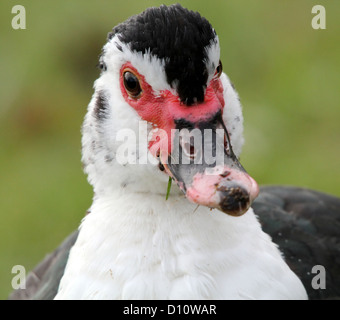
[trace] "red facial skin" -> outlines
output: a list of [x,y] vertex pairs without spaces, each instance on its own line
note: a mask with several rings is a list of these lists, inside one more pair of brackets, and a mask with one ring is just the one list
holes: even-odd
[[[149,150],[153,156],[158,157],[168,175],[175,179],[170,169],[167,164],[167,159],[171,155],[173,135],[175,127],[175,120],[184,119],[194,124],[204,121],[208,121],[221,110],[221,114],[225,104],[223,94],[223,87],[221,81],[217,75],[211,80],[206,89],[204,102],[190,106],[183,104],[178,97],[173,94],[168,90],[164,90],[156,95],[152,88],[146,81],[144,76],[139,73],[129,62],[122,66],[120,73],[120,83],[121,91],[125,100],[131,107],[135,109],[141,118],[151,124],[156,128],[163,129],[153,133],[153,137],[149,143]],[[228,178],[224,175],[218,174],[210,175],[206,173],[196,173],[189,184],[183,181],[176,181],[180,188],[185,192],[188,199],[193,202],[213,208],[217,208],[224,212],[234,216],[239,216],[246,212],[254,198],[258,195],[258,187],[256,182],[245,172],[238,169],[238,165],[230,166],[223,165],[218,168],[221,172],[228,172]],[[124,86],[124,78],[123,76],[125,71],[131,72],[139,79],[139,83],[142,91],[137,97],[131,97]],[[236,190],[235,198],[238,199],[243,197],[243,201],[235,202],[232,198],[232,202],[237,205],[229,208],[228,198],[234,197],[233,190]],[[236,183],[229,183],[232,179]],[[227,192],[231,192],[230,197]]]
[[[220,78],[214,78],[208,85],[206,89],[204,102],[200,103],[196,105],[188,106],[184,104],[180,101],[178,96],[173,95],[169,90],[163,90],[157,96],[151,86],[146,82],[145,77],[136,70],[130,62],[126,62],[121,68],[120,73],[120,87],[124,98],[129,105],[134,108],[142,119],[153,124],[155,128],[159,128],[165,131],[168,137],[171,137],[171,129],[175,129],[175,124],[174,120],[179,119],[185,119],[193,123],[200,122],[210,118],[220,110],[223,110],[224,106],[223,89]],[[130,97],[125,88],[122,74],[126,71],[132,71],[139,80],[142,93],[136,98]],[[167,138],[167,148],[162,143],[161,138],[156,137],[149,143],[149,148],[153,154],[161,152],[171,153],[171,138]]]

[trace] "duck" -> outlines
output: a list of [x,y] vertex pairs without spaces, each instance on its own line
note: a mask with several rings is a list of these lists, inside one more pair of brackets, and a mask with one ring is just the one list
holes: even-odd
[[[99,58],[100,77],[94,82],[94,92],[89,104],[82,129],[82,163],[94,193],[92,205],[76,230],[53,252],[46,257],[26,278],[26,289],[18,289],[11,294],[10,299],[47,299],[64,300],[75,299],[140,300],[157,299],[194,300],[198,299],[217,300],[279,299],[296,300],[337,298],[340,294],[340,198],[299,187],[275,186],[259,187],[257,183],[247,172],[239,160],[244,141],[242,108],[237,91],[223,69],[220,54],[219,37],[209,21],[196,12],[175,4],[169,6],[151,7],[114,27],[108,36]],[[313,277],[322,275],[313,273],[313,266],[324,266],[326,288],[313,288]]]

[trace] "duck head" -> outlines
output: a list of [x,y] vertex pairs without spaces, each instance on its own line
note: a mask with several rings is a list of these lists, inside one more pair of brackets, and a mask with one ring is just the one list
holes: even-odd
[[243,142],[243,120],[241,106],[236,92],[222,69],[218,36],[208,21],[197,13],[186,9],[177,4],[148,9],[142,13],[131,18],[115,27],[109,35],[101,55],[99,64],[102,71],[94,86],[95,92],[89,105],[83,128],[83,161],[85,170],[97,196],[108,195],[118,189],[124,192],[164,193],[164,202],[169,177],[173,179],[189,201],[212,208],[216,208],[230,215],[239,216],[246,212],[259,192],[257,183],[247,173],[238,160]]

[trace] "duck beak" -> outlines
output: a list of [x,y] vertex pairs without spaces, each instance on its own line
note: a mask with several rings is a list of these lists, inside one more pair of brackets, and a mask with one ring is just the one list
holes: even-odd
[[227,214],[234,216],[240,216],[246,212],[249,208],[259,192],[259,187],[253,178],[249,176],[238,160],[232,149],[228,132],[224,124],[221,111],[219,111],[209,119],[202,122],[190,122],[184,119],[179,119],[175,121],[176,128],[172,135],[172,144],[171,153],[165,153],[160,155],[160,160],[169,176],[173,178],[189,200],[194,203],[212,208],[216,208]]

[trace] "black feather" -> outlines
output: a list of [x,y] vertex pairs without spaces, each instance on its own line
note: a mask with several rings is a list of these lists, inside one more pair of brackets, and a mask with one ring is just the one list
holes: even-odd
[[132,50],[144,53],[148,51],[153,55],[165,60],[165,70],[168,83],[173,87],[177,89],[179,96],[182,102],[188,105],[203,101],[205,89],[207,84],[208,74],[205,63],[207,56],[205,48],[213,42],[211,41],[217,41],[215,32],[210,23],[197,12],[191,11],[184,8],[177,3],[176,5],[167,6],[163,5],[159,7],[149,8],[140,14],[130,17],[129,19],[115,27],[108,37],[110,39],[117,34],[120,40],[125,43],[130,45]]
[[108,107],[107,98],[104,92],[103,91],[99,91],[97,96],[96,98],[94,110],[94,114],[97,119],[100,120],[104,119],[107,113]]

